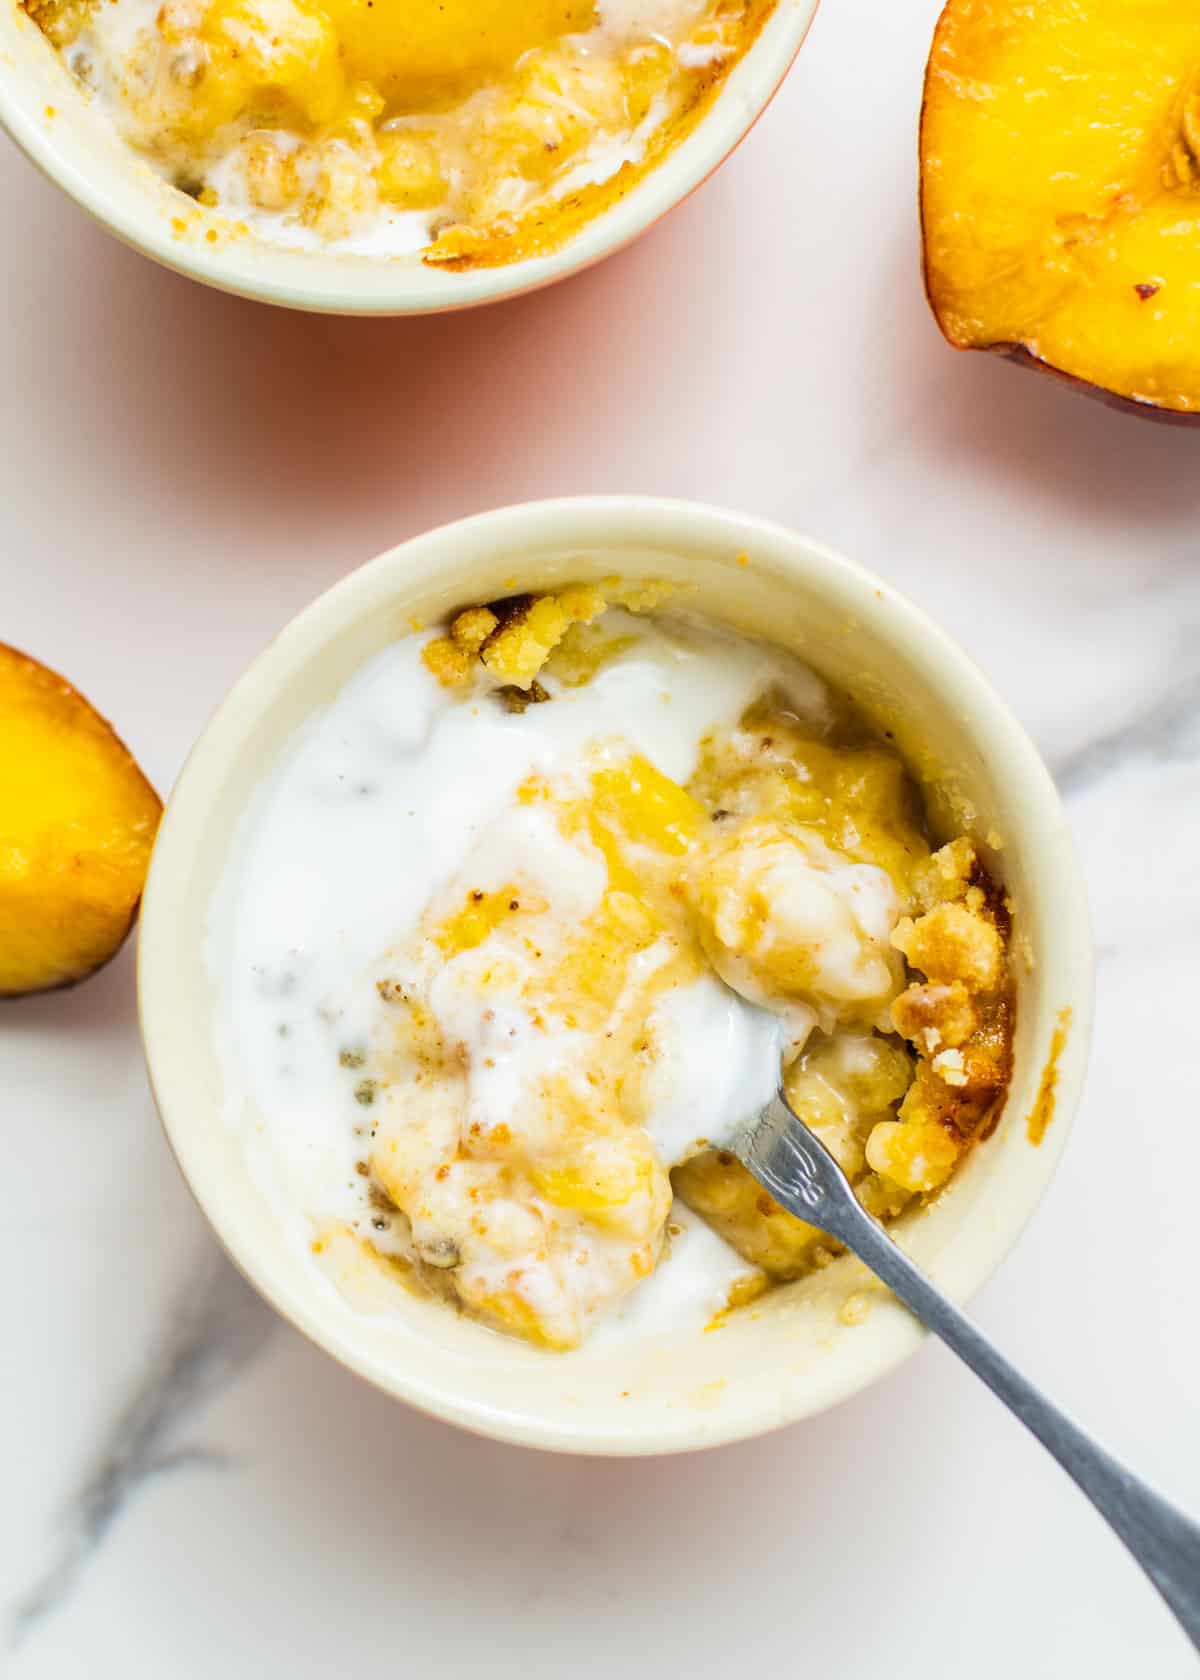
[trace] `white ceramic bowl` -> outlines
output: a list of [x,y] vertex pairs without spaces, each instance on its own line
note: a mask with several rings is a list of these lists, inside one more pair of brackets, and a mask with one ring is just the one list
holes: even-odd
[[[489,1331],[435,1303],[414,1298],[386,1317],[355,1310],[292,1251],[249,1174],[239,1141],[222,1120],[222,1083],[214,1048],[214,997],[203,962],[206,916],[239,816],[264,770],[307,717],[415,617],[432,623],[454,607],[510,591],[611,574],[688,579],[690,608],[791,648],[884,720],[926,782],[936,811],[973,810],[976,832],[1001,839],[995,862],[1013,899],[1020,950],[1014,1077],[998,1132],[971,1153],[942,1196],[899,1224],[905,1244],[956,1299],[970,1295],[1007,1253],[1047,1185],[1064,1142],[1085,1064],[1091,997],[1090,941],[1082,883],[1056,793],[1029,739],[974,666],[937,629],[880,580],[808,540],[768,524],[690,504],[621,497],[538,503],[479,516],[414,539],[355,571],[301,614],[245,673],[201,737],[167,806],[141,913],[139,984],[141,1017],[150,1074],[164,1124],[184,1174],[230,1255],[278,1311],[338,1360],[401,1399],[485,1434],[542,1447],[615,1454],[679,1451],[744,1437],[805,1416],[869,1384],[918,1345],[915,1321],[880,1291],[865,1323],[843,1325],[838,1310],[865,1275],[852,1259],[772,1293],[715,1331],[551,1355]],[[1056,1067],[1055,1115],[1039,1147],[1030,1142],[1027,1121],[1050,1065]],[[1065,1040],[1055,1062],[1055,1032],[1065,1023]]]
[[[801,46],[818,0],[781,0],[694,130],[613,207],[594,217],[553,253],[499,267],[456,273],[422,264],[418,255],[386,261],[351,255],[283,250],[247,237],[209,239],[216,221],[184,199],[118,139],[102,114],[90,108],[56,52],[14,0],[0,6],[0,124],[46,174],[119,238],[169,267],[198,280],[252,298],[308,310],[350,314],[417,314],[452,310],[523,293],[580,270],[631,241],[692,192],[728,156],[766,108]],[[773,167],[784,170],[787,161],[776,157]]]

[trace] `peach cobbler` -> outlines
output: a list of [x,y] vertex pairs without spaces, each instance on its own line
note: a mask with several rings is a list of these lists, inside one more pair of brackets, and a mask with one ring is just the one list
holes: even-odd
[[550,249],[589,216],[616,199],[685,133],[759,29],[775,0],[571,0],[206,0],[22,0],[126,141],[185,193],[276,242],[312,248],[331,245],[382,257],[423,250],[426,261],[456,267],[500,263]]
[[273,1173],[285,1158],[313,1254],[341,1287],[365,1271],[391,1288],[432,1292],[486,1325],[562,1350],[603,1326],[695,1323],[830,1261],[836,1245],[777,1206],[719,1144],[785,1080],[790,1101],[838,1157],[866,1208],[883,1220],[936,1193],[998,1114],[1010,1068],[1012,1013],[1007,902],[968,835],[932,846],[921,794],[898,754],[854,707],[788,654],[688,618],[664,585],[608,582],[465,607],[439,632],[415,631],[374,659],[299,739],[250,816],[225,934],[217,939],[234,1037]]

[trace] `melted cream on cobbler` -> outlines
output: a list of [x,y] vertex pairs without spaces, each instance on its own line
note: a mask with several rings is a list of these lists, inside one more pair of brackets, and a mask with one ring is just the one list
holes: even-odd
[[427,249],[429,259],[457,264],[508,259],[545,244],[549,209],[652,160],[678,124],[734,62],[760,20],[761,0],[466,0],[24,0],[30,12],[63,49],[68,63],[125,139],[189,195],[235,216],[262,237],[289,245],[387,256]]
[[476,608],[458,615],[449,636],[412,635],[375,658],[300,735],[255,798],[214,911],[209,962],[219,989],[230,1117],[245,1133],[259,1182],[291,1225],[298,1252],[343,1284],[373,1267],[395,1286],[436,1293],[485,1323],[555,1349],[574,1347],[596,1329],[642,1334],[708,1321],[720,1307],[829,1257],[822,1238],[766,1198],[719,1145],[786,1075],[790,1094],[882,1217],[940,1185],[1007,1071],[1002,934],[967,841],[930,856],[914,791],[896,754],[867,736],[811,672],[781,653],[678,618],[636,616],[612,601],[652,609],[660,591],[610,585]]

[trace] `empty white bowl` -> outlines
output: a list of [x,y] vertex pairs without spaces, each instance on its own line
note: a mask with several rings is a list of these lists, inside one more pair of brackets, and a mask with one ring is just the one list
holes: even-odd
[[[566,1354],[547,1353],[490,1331],[434,1301],[414,1297],[384,1314],[356,1309],[293,1250],[250,1174],[240,1140],[222,1119],[222,1080],[214,1047],[214,995],[203,960],[207,913],[239,818],[262,775],[296,730],[414,617],[432,623],[453,608],[508,592],[616,574],[687,579],[689,609],[792,649],[889,727],[924,783],[934,816],[992,839],[991,855],[1013,901],[1018,962],[1015,1070],[997,1133],[974,1149],[937,1200],[897,1222],[903,1242],[952,1297],[966,1298],[1005,1256],[1047,1185],[1062,1148],[1082,1078],[1090,1018],[1091,958],[1084,890],[1056,792],[1029,739],[972,663],[888,585],[809,540],[769,524],[695,505],[627,497],[537,503],[479,516],[414,539],[353,572],[288,626],[241,678],[200,739],[167,805],[140,917],[139,1004],[150,1074],[164,1124],[184,1174],[230,1256],[278,1311],[342,1363],[403,1400],[485,1434],[547,1448],[622,1455],[711,1446],[801,1418],[869,1384],[917,1346],[921,1330],[882,1290],[863,1323],[843,1324],[838,1311],[866,1274],[852,1258],[768,1295],[708,1333],[682,1332],[647,1343],[607,1341]],[[1053,1115],[1039,1144],[1028,1121],[1046,1092],[1047,1069],[1054,1074]]]
[[[91,106],[40,29],[11,1],[0,8],[0,124],[50,178],[115,234],[145,254],[190,277],[245,296],[302,309],[349,314],[416,314],[451,310],[519,294],[581,270],[632,240],[693,191],[731,152],[764,110],[802,45],[818,0],[781,0],[698,124],[644,179],[549,254],[498,267],[456,273],[421,263],[419,255],[386,260],[342,253],[287,250],[247,237],[216,237],[216,222],[176,191],[118,137],[102,113]],[[788,160],[776,158],[773,167],[784,171]]]

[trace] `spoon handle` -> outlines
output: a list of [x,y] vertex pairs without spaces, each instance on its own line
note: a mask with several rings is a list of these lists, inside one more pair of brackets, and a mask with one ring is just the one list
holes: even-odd
[[854,1252],[926,1326],[940,1336],[1038,1438],[1116,1531],[1175,1615],[1195,1648],[1200,1652],[1200,1527],[1147,1487],[1093,1441],[1025,1379],[924,1274],[860,1205],[843,1171],[813,1132],[795,1115],[781,1093],[759,1114],[736,1149],[753,1176],[789,1211],[830,1234]]
[[927,1327],[939,1335],[1038,1438],[1116,1531],[1176,1616],[1194,1647],[1200,1652],[1200,1528],[1142,1482],[1089,1437],[1031,1384],[928,1279],[864,1212],[862,1227],[841,1237]]

